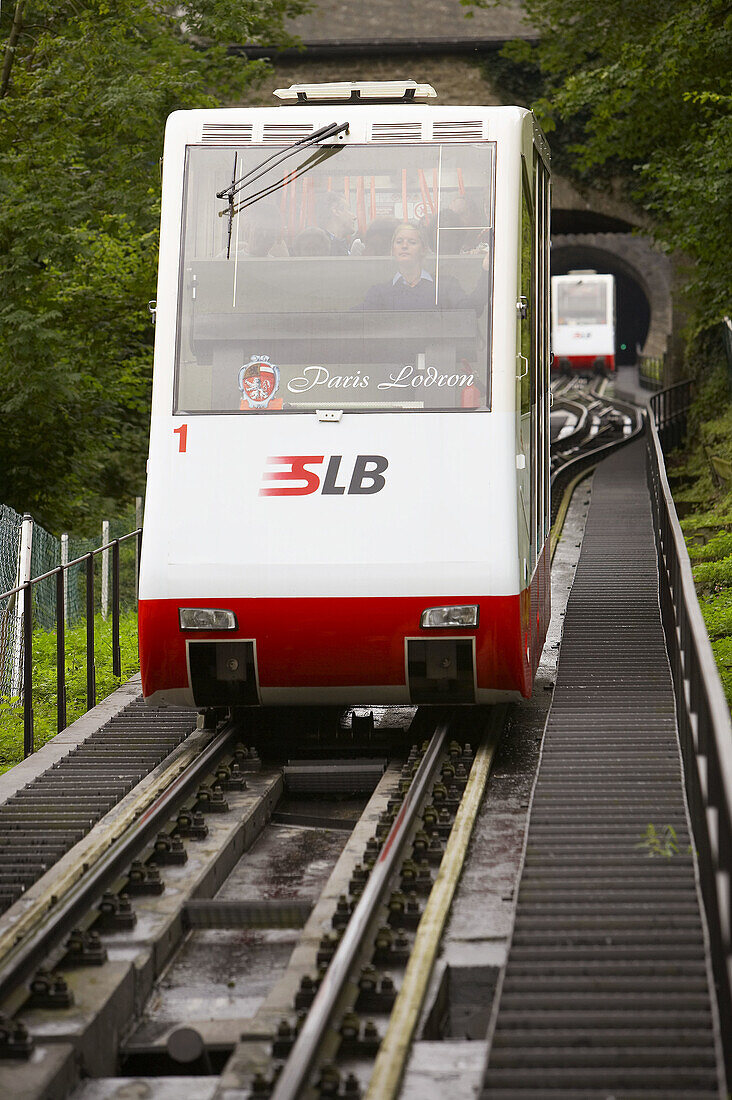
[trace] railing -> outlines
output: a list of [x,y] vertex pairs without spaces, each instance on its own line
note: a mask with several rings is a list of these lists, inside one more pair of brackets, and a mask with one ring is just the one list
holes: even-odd
[[664,454],[682,444],[686,435],[688,413],[691,403],[693,382],[687,380],[680,382],[653,395],[649,401]]
[[698,859],[701,886],[707,920],[728,1080],[732,1080],[732,891],[732,722],[696,594],[690,561],[667,480],[659,430],[651,423],[648,429],[648,475],[654,515],[659,568],[661,610],[674,686],[686,789]]
[[66,590],[64,574],[70,569],[84,564],[86,577],[86,710],[96,706],[95,632],[94,613],[95,557],[111,550],[112,556],[112,663],[114,676],[121,677],[120,616],[120,544],[132,539],[137,539],[137,561],[139,565],[142,530],[139,528],[76,559],[0,594],[0,600],[22,598],[23,632],[23,672],[24,758],[34,752],[33,682],[33,587],[53,577],[56,584],[56,660],[57,682],[57,729],[60,733],[67,725],[66,700],[66,653],[65,634]]

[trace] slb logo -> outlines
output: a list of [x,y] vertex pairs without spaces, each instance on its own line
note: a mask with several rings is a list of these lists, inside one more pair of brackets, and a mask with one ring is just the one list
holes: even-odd
[[385,484],[383,474],[388,467],[387,458],[379,455],[357,455],[349,480],[347,473],[341,474],[340,469],[343,456],[339,455],[328,456],[326,470],[317,472],[307,467],[321,465],[327,460],[322,456],[271,456],[266,459],[268,466],[286,467],[282,469],[265,470],[262,476],[264,482],[279,482],[286,483],[276,486],[268,485],[260,489],[259,495],[270,496],[296,496],[312,494],[319,490],[324,495],[369,495],[381,491]]

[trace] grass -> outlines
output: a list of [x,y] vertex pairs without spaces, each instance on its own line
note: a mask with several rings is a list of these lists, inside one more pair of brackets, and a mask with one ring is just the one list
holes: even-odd
[[[34,746],[39,748],[57,734],[56,633],[37,629],[33,633],[33,674]],[[101,701],[139,670],[137,642],[137,611],[122,612],[120,620],[121,677],[114,677],[112,670],[112,617],[104,621],[100,615],[95,615],[95,655],[97,700]],[[67,724],[71,724],[86,711],[86,621],[66,630],[66,654]],[[23,708],[17,699],[0,702],[0,775],[22,759],[24,739]]]
[[712,458],[732,462],[732,405],[728,402],[718,402],[718,414],[709,416],[709,395],[702,392],[696,412],[696,422],[689,446],[684,452],[677,452],[669,458],[669,473],[680,486],[674,493],[675,502],[684,516],[681,522],[689,553],[700,606],[728,703],[732,711],[732,482],[725,482],[715,475]]

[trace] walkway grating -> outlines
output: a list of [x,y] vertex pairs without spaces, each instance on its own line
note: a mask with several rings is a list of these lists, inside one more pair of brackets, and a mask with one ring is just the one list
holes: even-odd
[[196,713],[182,708],[152,710],[140,699],[134,701],[55,764],[0,805],[0,914],[6,910],[139,782],[161,762],[194,729]]
[[[512,943],[493,1025],[482,1100],[593,1099],[724,1097],[716,1024],[683,790],[672,685],[658,603],[658,579],[643,444],[636,442],[598,467],[579,565],[567,609],[558,673],[533,800]],[[649,840],[648,826],[654,825],[658,841]]]

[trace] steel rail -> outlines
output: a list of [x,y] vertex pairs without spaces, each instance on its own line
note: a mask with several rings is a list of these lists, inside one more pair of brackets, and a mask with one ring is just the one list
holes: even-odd
[[71,931],[89,907],[92,900],[102,894],[109,884],[123,872],[138,851],[161,827],[170,817],[173,806],[187,797],[191,791],[212,768],[238,731],[238,726],[230,721],[179,775],[113,840],[100,858],[70,886],[69,890],[38,918],[22,939],[10,946],[0,961],[0,1003],[4,1000],[42,964],[47,955],[63,936]]
[[[581,415],[574,430],[565,436],[550,443],[550,456],[555,457],[575,446],[581,446],[581,441],[587,434],[587,418],[591,410],[598,401],[605,401],[604,392],[607,385],[607,379],[602,379],[596,391],[588,386],[587,390],[577,391],[570,389],[571,397],[560,396],[555,406],[567,405],[581,410]],[[592,405],[586,401],[587,394],[594,399]]]
[[557,380],[555,385],[550,385],[553,394],[557,397],[561,398],[570,390],[569,381],[566,379]]
[[573,477],[575,473],[597,464],[600,460],[636,439],[643,433],[645,425],[645,413],[636,406],[621,402],[614,402],[618,406],[623,406],[635,416],[636,425],[632,432],[619,440],[614,440],[596,447],[589,447],[574,457],[562,463],[556,471],[552,474],[550,482],[552,493],[560,480],[565,480]]
[[316,995],[306,1020],[273,1089],[272,1100],[302,1100],[317,1053],[330,1026],[332,1018],[379,907],[399,864],[400,857],[409,835],[422,807],[422,802],[439,763],[449,726],[449,718],[443,718],[438,725],[401,806],[398,814],[384,843],[361,896]]
[[596,468],[596,463],[580,471],[569,483],[564,490],[555,521],[550,530],[550,562],[552,561],[559,543],[564,524],[574,492],[577,488]]
[[578,401],[566,398],[560,398],[553,404],[553,409],[557,409],[563,406],[570,407],[574,410],[579,410],[579,415],[575,428],[564,437],[556,439],[550,443],[550,454],[560,453],[580,440],[585,432],[585,426],[588,414],[587,406]]
[[380,1047],[364,1100],[393,1100],[397,1096],[404,1072],[412,1039],[424,1001],[443,931],[462,870],[500,738],[505,727],[508,705],[493,707],[467,782],[435,881],[417,930],[415,941],[400,990],[391,1014],[387,1030]]

